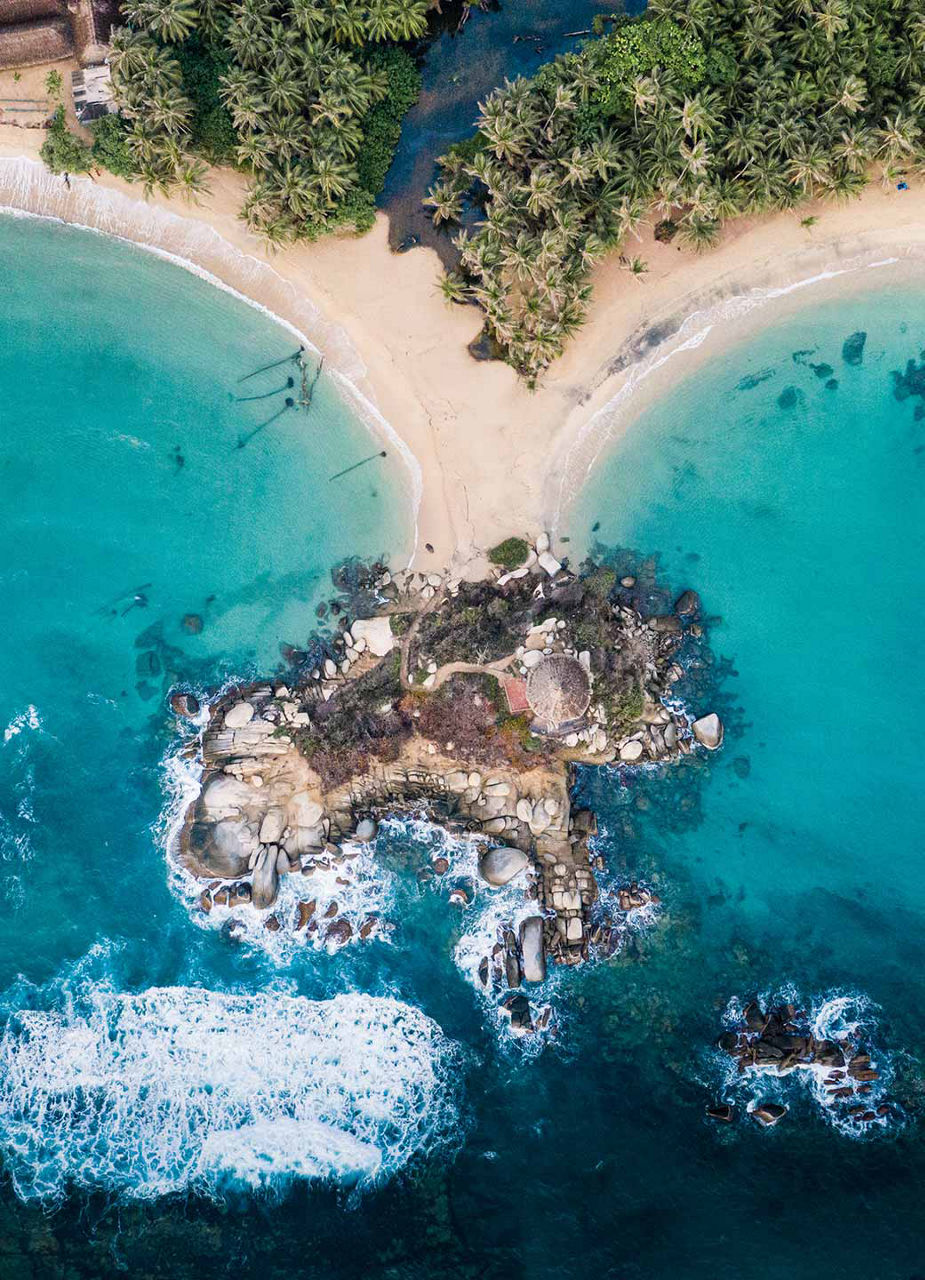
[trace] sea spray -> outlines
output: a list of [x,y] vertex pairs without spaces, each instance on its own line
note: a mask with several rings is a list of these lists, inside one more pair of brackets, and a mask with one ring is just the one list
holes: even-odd
[[418,1010],[392,998],[350,994],[319,1002],[280,994],[241,995],[177,986],[126,994],[96,984],[70,996],[63,1007],[12,1011],[0,1042],[0,1150],[20,1198],[57,1201],[71,1185],[145,1200],[185,1190],[217,1196],[225,1187],[277,1188],[302,1177],[363,1186],[394,1175],[416,1157],[453,1146],[459,1123],[452,1082],[459,1052],[435,1023]]
[[[870,1056],[879,1078],[866,1086],[870,1092],[846,1101],[834,1095],[831,1083],[832,1067],[820,1063],[789,1070],[785,1074],[749,1067],[743,1071],[729,1054],[719,1049],[711,1051],[712,1074],[721,1080],[720,1094],[727,1102],[742,1105],[749,1114],[762,1102],[774,1102],[794,1109],[811,1102],[816,1112],[841,1135],[854,1139],[869,1138],[886,1130],[894,1131],[906,1119],[900,1105],[888,1096],[894,1077],[894,1053],[881,1047],[877,1039],[879,1008],[862,992],[835,989],[806,1000],[794,984],[786,984],[779,989],[760,993],[754,1000],[762,1010],[790,1005],[800,1011],[795,1018],[815,1039],[831,1041],[840,1046],[848,1063],[863,1048]],[[730,1031],[741,1027],[747,1002],[735,996],[728,1001],[721,1022]],[[857,1116],[862,1113],[874,1113],[876,1118],[859,1123]],[[850,1078],[840,1081],[850,1085]]]

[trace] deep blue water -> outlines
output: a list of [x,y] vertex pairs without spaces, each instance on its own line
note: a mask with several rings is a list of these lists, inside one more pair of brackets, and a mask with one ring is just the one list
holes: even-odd
[[[391,939],[337,955],[228,944],[218,929],[202,926],[169,884],[160,826],[175,735],[162,699],[165,680],[184,675],[200,683],[279,664],[279,643],[303,643],[331,565],[345,554],[395,552],[408,537],[397,477],[363,475],[342,491],[326,478],[370,442],[334,396],[256,436],[261,452],[238,469],[237,436],[262,420],[227,397],[241,371],[287,354],[293,340],[265,318],[175,268],[108,241],[42,224],[5,221],[0,390],[4,631],[0,644],[2,721],[11,731],[0,749],[3,922],[0,987],[3,1015],[36,1009],[31,1039],[11,1020],[22,1078],[0,1080],[5,1166],[25,1196],[75,1180],[98,1190],[69,1192],[50,1213],[4,1184],[0,1196],[0,1278],[101,1276],[522,1277],[798,1277],[829,1269],[907,1280],[920,1273],[920,1054],[925,1032],[915,689],[921,661],[920,399],[896,400],[892,375],[925,346],[925,291],[879,277],[870,291],[806,308],[667,391],[604,462],[568,520],[573,549],[589,543],[668,592],[694,586],[711,616],[712,666],[690,678],[690,698],[721,710],[729,730],[722,754],[640,777],[588,772],[578,786],[600,811],[609,879],[640,876],[664,897],[661,919],[612,962],[559,979],[560,1039],[530,1058],[503,1038],[455,958],[483,908],[455,913],[440,887],[417,888],[423,837],[401,829],[380,841],[381,877],[396,927]],[[711,1048],[729,1000],[790,985],[817,1008],[834,995],[852,994],[906,1119],[864,1141],[838,1131],[807,1091],[787,1085],[790,1116],[770,1133],[746,1119],[718,1131],[703,1108],[730,1087]],[[213,1152],[200,1184],[226,1192],[216,1203],[188,1193],[190,1160],[229,1080],[239,1122],[276,1118],[282,1096],[304,1128],[254,1161],[240,1144]],[[279,1200],[246,1189],[273,1167],[360,1168],[375,1146],[402,1171],[365,1194],[302,1179]],[[53,1107],[42,1126],[21,1125],[15,1101],[97,1061],[106,1103],[92,1118]],[[868,332],[862,365],[845,365],[841,343],[855,330]],[[330,1149],[339,1117],[369,1145]],[[131,1194],[154,1183],[173,1193],[139,1204]],[[191,637],[179,619],[201,612],[204,630]],[[406,1008],[397,1042],[389,1000]],[[30,1056],[40,1029],[52,1048]]]

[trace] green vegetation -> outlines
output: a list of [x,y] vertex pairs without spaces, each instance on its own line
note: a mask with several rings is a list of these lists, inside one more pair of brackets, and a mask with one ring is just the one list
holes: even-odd
[[421,82],[412,58],[395,43],[420,37],[425,32],[428,0],[192,0],[128,0],[122,7],[127,26],[114,35],[111,65],[117,101],[130,126],[128,144],[137,170],[148,188],[166,190],[179,185],[194,199],[204,189],[205,169],[196,156],[213,163],[233,163],[253,177],[242,213],[249,226],[275,244],[314,237],[342,226],[362,231],[373,225],[375,197],[382,188],[400,133],[401,119],[418,95]]
[[585,319],[590,269],[609,249],[621,247],[648,219],[656,223],[661,238],[698,251],[715,244],[725,219],[793,207],[811,198],[842,200],[858,195],[873,175],[890,184],[925,161],[925,21],[919,0],[652,0],[643,19],[618,21],[613,31],[544,67],[533,79],[508,82],[482,104],[475,139],[449,150],[428,201],[437,224],[458,222],[469,201],[484,213],[476,229],[458,231],[459,266],[444,289],[450,301],[474,300],[485,310],[487,330],[530,382],[558,356]]
[[45,83],[46,91],[50,97],[56,100],[60,99],[63,89],[63,78],[58,70],[54,69],[46,74]]
[[644,691],[638,682],[634,681],[628,685],[614,690],[606,690],[599,694],[605,710],[608,727],[614,732],[624,732],[638,721],[642,715],[645,705]]
[[67,129],[64,106],[59,106],[55,111],[40,153],[42,159],[51,172],[57,174],[84,173],[90,169],[92,164],[91,148]]
[[524,539],[516,537],[510,537],[487,552],[491,563],[506,570],[512,570],[521,565],[528,556],[530,548]]
[[108,114],[92,122],[88,128],[93,136],[92,157],[94,163],[131,182],[137,175],[137,169],[133,155],[129,145],[129,128],[118,115]]

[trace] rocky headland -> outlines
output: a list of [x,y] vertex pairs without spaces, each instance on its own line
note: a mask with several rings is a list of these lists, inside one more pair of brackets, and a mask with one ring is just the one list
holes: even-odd
[[[631,769],[679,760],[699,747],[714,751],[722,744],[723,726],[716,713],[693,714],[677,696],[676,686],[703,637],[699,597],[685,590],[670,611],[648,616],[634,593],[636,579],[590,563],[576,573],[554,560],[543,537],[516,567],[474,584],[421,573],[379,571],[367,583],[368,617],[343,618],[321,646],[295,656],[294,676],[226,691],[212,702],[195,748],[202,773],[199,795],[187,810],[175,855],[180,866],[199,883],[200,911],[220,914],[229,933],[242,928],[243,910],[255,912],[269,932],[288,931],[332,948],[372,937],[386,925],[376,914],[351,922],[334,901],[280,892],[325,871],[348,896],[353,868],[386,817],[421,816],[479,845],[478,877],[483,887],[520,886],[524,908],[501,927],[478,968],[480,982],[500,997],[518,1030],[532,1030],[535,1022],[522,984],[542,983],[550,963],[571,965],[618,948],[627,916],[658,902],[652,893],[635,883],[621,887],[611,907],[602,908],[596,875],[605,865],[590,841],[597,829],[593,812],[570,807],[573,770],[579,763]],[[456,881],[447,885],[451,901],[466,907],[479,886]],[[179,715],[195,709],[179,689],[171,701]],[[445,876],[448,860],[437,854],[427,876]]]

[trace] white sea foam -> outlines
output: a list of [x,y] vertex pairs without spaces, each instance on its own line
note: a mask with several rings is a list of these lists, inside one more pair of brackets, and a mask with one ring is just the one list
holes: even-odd
[[36,707],[30,704],[24,711],[13,717],[4,730],[4,742],[7,743],[27,729],[34,731],[41,729],[42,722]]
[[[547,1041],[545,1035],[513,1032],[510,1016],[500,1003],[502,993],[482,983],[478,971],[483,958],[491,956],[493,948],[501,939],[504,927],[509,927],[517,934],[522,921],[541,912],[538,902],[524,894],[532,878],[532,871],[527,867],[504,886],[489,886],[478,874],[478,858],[493,843],[482,835],[456,836],[423,816],[390,820],[386,825],[418,843],[426,844],[431,860],[441,855],[449,864],[447,872],[433,881],[432,890],[449,894],[454,884],[462,884],[473,899],[467,906],[454,906],[447,909],[461,912],[461,929],[453,953],[454,963],[479,998],[486,1017],[502,1045],[516,1039],[522,1052],[533,1053],[541,1051]],[[524,986],[535,1016],[552,1001],[559,974],[552,972],[544,983]]]
[[12,1014],[0,1042],[0,1151],[21,1198],[55,1200],[71,1185],[145,1199],[188,1190],[217,1195],[224,1187],[275,1188],[297,1177],[361,1185],[393,1175],[418,1153],[431,1153],[452,1143],[457,1127],[452,1081],[458,1052],[436,1024],[419,1011],[392,998],[352,994],[321,1002],[279,994],[235,995],[186,987],[153,988],[135,996],[96,986],[57,1011],[23,1010]]

